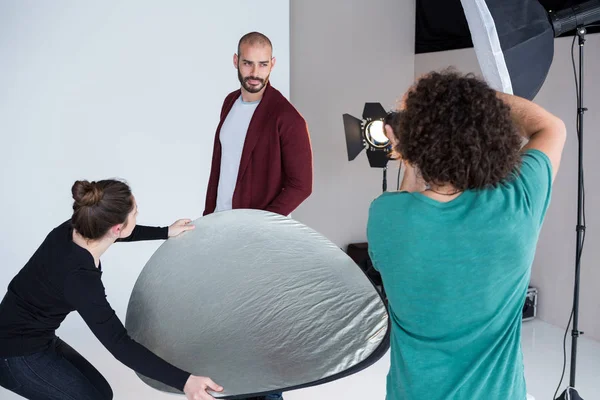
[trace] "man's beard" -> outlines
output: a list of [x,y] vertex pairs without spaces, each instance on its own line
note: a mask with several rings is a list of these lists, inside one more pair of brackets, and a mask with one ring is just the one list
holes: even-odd
[[[238,78],[240,82],[240,83],[247,92],[252,93],[257,93],[261,91],[269,80],[270,74],[264,79],[263,79],[256,77],[248,76],[250,77],[243,78],[238,68]],[[260,82],[260,84],[256,86],[249,85],[247,81],[249,81],[250,80],[255,80]]]

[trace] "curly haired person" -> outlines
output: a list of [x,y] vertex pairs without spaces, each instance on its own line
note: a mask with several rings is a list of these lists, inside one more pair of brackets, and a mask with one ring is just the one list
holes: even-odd
[[371,203],[367,231],[370,256],[374,266],[379,270],[388,299],[392,324],[391,365],[387,382],[387,399],[470,400],[525,400],[527,396],[522,351],[520,346],[522,314],[538,237],[550,200],[553,181],[557,173],[566,136],[565,126],[561,120],[528,100],[496,92],[480,79],[450,69],[424,75],[407,92],[398,113],[385,128],[397,156],[407,169],[400,191],[385,193]]

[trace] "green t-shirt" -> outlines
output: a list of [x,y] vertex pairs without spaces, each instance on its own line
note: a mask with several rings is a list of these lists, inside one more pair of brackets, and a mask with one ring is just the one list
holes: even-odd
[[520,167],[510,179],[494,188],[464,192],[449,202],[438,202],[419,193],[397,192],[384,193],[371,203],[367,231],[370,256],[375,268],[380,272],[388,299],[391,319],[391,365],[387,382],[387,400],[427,399],[432,400],[476,399],[497,400],[521,400],[526,398],[523,359],[520,345],[522,314],[538,237],[551,195],[552,178],[550,161],[543,152],[528,149],[523,155]]

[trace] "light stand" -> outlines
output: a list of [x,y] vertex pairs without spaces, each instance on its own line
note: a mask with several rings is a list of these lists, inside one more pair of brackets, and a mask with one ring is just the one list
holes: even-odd
[[575,388],[577,351],[577,344],[579,336],[585,333],[578,330],[579,298],[581,263],[580,265],[585,229],[585,223],[583,219],[583,203],[584,199],[583,174],[583,120],[584,114],[587,109],[583,107],[583,81],[584,59],[584,48],[586,31],[585,27],[578,27],[577,32],[579,48],[579,66],[578,89],[577,107],[578,141],[578,185],[577,208],[576,243],[575,280],[574,286],[573,309],[573,327],[571,333],[572,338],[571,349],[570,376],[569,387],[563,392],[559,398],[561,400],[583,400]]
[[575,28],[578,37],[579,53],[579,73],[578,80],[577,113],[578,157],[578,185],[576,239],[576,256],[572,315],[573,319],[571,351],[570,374],[569,387],[560,395],[559,400],[583,400],[575,388],[576,378],[577,345],[579,336],[583,334],[579,329],[579,300],[581,265],[581,257],[585,232],[584,200],[585,202],[583,166],[583,124],[584,114],[587,110],[583,105],[584,48],[586,31],[585,25],[591,24],[600,20],[600,0],[592,0],[555,13],[550,13],[550,18],[556,37]]

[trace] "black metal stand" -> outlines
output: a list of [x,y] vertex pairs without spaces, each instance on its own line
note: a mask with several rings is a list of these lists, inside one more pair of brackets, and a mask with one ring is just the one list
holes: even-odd
[[579,145],[578,162],[578,200],[577,209],[576,246],[575,280],[574,289],[573,312],[572,345],[571,350],[570,377],[569,387],[563,392],[559,398],[561,400],[583,400],[575,389],[577,346],[578,337],[583,334],[578,328],[579,299],[580,281],[580,269],[581,253],[583,242],[583,237],[585,230],[585,225],[583,219],[583,203],[584,199],[583,184],[583,121],[584,112],[588,110],[583,107],[583,77],[584,55],[584,49],[586,29],[583,27],[577,27],[577,33],[579,40],[579,91],[577,108],[578,116],[578,141]]

